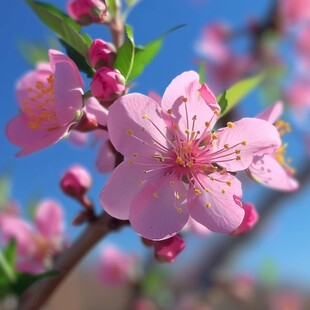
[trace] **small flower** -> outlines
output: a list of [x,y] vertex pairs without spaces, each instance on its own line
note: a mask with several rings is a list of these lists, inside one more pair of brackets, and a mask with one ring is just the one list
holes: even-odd
[[76,0],[68,2],[67,9],[71,17],[77,21],[80,25],[84,26],[88,25],[93,22],[98,23],[102,23],[105,19],[107,15],[108,9],[105,0]]
[[248,231],[255,225],[259,218],[259,216],[254,206],[255,205],[242,203],[242,208],[244,209],[245,213],[244,219],[243,220],[241,224],[234,232],[233,232],[229,234],[235,236],[240,235],[245,233]]
[[114,246],[110,245],[105,247],[104,247],[101,253],[98,268],[98,275],[102,283],[109,286],[118,286],[129,282],[137,277],[137,259],[134,255],[121,252],[119,249]]
[[185,241],[180,237],[176,235],[168,239],[159,241],[154,241],[154,243],[155,257],[160,261],[173,263],[178,254],[185,248]]
[[[286,145],[285,144],[273,152],[268,154],[257,154],[253,159],[253,163],[249,166],[248,170],[251,176],[257,181],[269,187],[284,191],[294,191],[299,188],[299,184],[292,176],[295,170],[291,168],[284,157]],[[282,102],[278,102],[258,115],[257,118],[268,121],[271,124],[275,123],[275,127],[279,130],[279,134],[281,135],[290,130],[289,124],[281,120],[277,122],[276,121],[282,113],[283,107]]]
[[147,239],[156,240],[166,239],[178,233],[191,217],[212,231],[224,233],[230,233],[240,226],[244,216],[244,211],[236,200],[242,197],[241,183],[228,171],[235,172],[248,168],[257,153],[272,153],[282,145],[276,128],[264,120],[253,118],[245,118],[213,133],[213,127],[220,115],[220,108],[215,98],[205,84],[200,86],[198,73],[188,71],[175,78],[166,90],[160,105],[148,97],[136,93],[120,97],[110,108],[108,118],[108,126],[110,139],[116,150],[123,154],[126,159],[112,173],[101,193],[100,200],[105,210],[111,215],[120,219],[129,219],[134,230]]
[[78,200],[83,200],[86,193],[90,188],[92,184],[92,180],[91,176],[87,170],[83,167],[79,165],[75,165],[65,172],[61,179],[61,183],[60,184],[63,191],[63,192],[72,197],[77,199]]
[[106,67],[101,67],[95,74],[91,83],[91,91],[93,95],[100,100],[109,102],[113,101],[117,98],[124,92],[125,88],[125,82],[124,78],[121,74],[117,69],[108,68]]
[[309,107],[310,105],[310,82],[308,79],[298,78],[291,82],[291,84],[286,88],[285,95],[286,100],[288,103],[294,110],[298,111],[303,111]]
[[0,231],[3,244],[7,244],[11,239],[15,239],[17,244],[17,256],[18,254],[17,267],[18,270],[32,273],[39,273],[51,267],[53,256],[58,253],[63,249],[64,245],[63,218],[63,212],[61,207],[56,201],[50,200],[45,200],[39,204],[35,217],[35,222],[33,226],[29,224],[19,216],[8,214],[4,214],[0,216]]
[[113,45],[102,40],[98,39],[97,39],[92,42],[90,49],[89,47],[89,55],[91,64],[95,69],[99,69],[99,68],[104,66],[109,67],[113,67],[116,57],[116,51]]
[[28,73],[17,82],[17,99],[22,112],[8,123],[6,130],[7,136],[12,143],[23,148],[16,156],[26,155],[51,145],[57,142],[67,135],[70,128],[77,122],[76,117],[81,115],[81,111],[83,107],[83,89],[84,83],[74,62],[64,54],[54,50],[49,50],[50,64],[40,64],[36,70]]

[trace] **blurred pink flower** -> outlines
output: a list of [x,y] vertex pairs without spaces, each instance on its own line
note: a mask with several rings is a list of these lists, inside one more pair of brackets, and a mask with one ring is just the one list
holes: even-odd
[[168,239],[159,241],[154,241],[154,243],[155,257],[160,261],[174,263],[175,259],[185,247],[185,242],[182,238],[177,235],[174,236]]
[[86,193],[90,188],[92,184],[92,179],[90,174],[87,169],[82,166],[78,165],[75,165],[65,172],[61,179],[60,185],[63,192],[72,197],[77,199],[78,200],[83,201],[84,198]]
[[113,147],[110,141],[111,140],[106,140],[102,146],[100,147],[98,155],[95,163],[97,168],[100,173],[108,173],[112,171],[115,168],[116,164],[116,158],[114,150],[113,152]]
[[291,291],[279,291],[277,292],[273,292],[270,297],[270,305],[269,305],[271,310],[302,310],[306,309],[301,295],[297,292]]
[[226,127],[212,133],[211,131],[220,115],[220,108],[215,98],[205,84],[200,86],[198,73],[190,71],[177,76],[167,88],[162,100],[161,106],[150,98],[137,93],[120,97],[111,107],[108,116],[108,125],[111,142],[118,151],[125,156],[125,161],[114,170],[102,191],[100,197],[101,204],[110,215],[120,219],[129,219],[134,230],[146,239],[157,240],[169,238],[180,231],[191,217],[212,231],[224,233],[230,233],[240,225],[244,216],[244,211],[239,204],[242,195],[241,184],[234,176],[226,171],[236,172],[248,168],[257,153],[271,153],[282,145],[276,128],[267,122],[256,118],[246,118],[234,123],[229,122]]
[[[248,170],[251,176],[257,181],[262,184],[272,188],[284,191],[296,191],[299,187],[299,183],[291,176],[294,174],[294,170],[289,166],[284,157],[286,145],[284,144],[274,152],[269,154],[257,154],[253,159],[253,163],[249,166]],[[265,120],[272,124],[275,123],[275,127],[279,130],[279,134],[281,135],[290,130],[289,124],[282,121],[276,121],[280,116],[282,114],[283,108],[282,102],[278,102],[268,108],[258,115],[257,118]]]
[[7,136],[12,143],[23,148],[16,156],[23,156],[49,146],[57,142],[67,135],[70,127],[76,123],[76,116],[80,114],[83,106],[83,89],[84,83],[74,62],[64,54],[54,50],[49,50],[50,64],[40,64],[36,70],[28,73],[17,82],[17,99],[22,112],[8,123],[6,130]]
[[93,22],[100,23],[104,21],[106,17],[108,12],[108,8],[106,4],[105,0],[76,0],[68,2],[67,7],[68,12],[70,16],[80,24],[84,26],[89,24]]
[[51,267],[53,256],[61,251],[64,246],[63,212],[61,207],[55,200],[45,200],[40,203],[36,212],[35,218],[35,222],[33,226],[29,224],[19,216],[8,214],[2,214],[0,217],[0,232],[2,243],[7,244],[11,239],[15,239],[17,243],[17,256],[18,254],[17,267],[18,270],[32,273],[39,273]]
[[310,105],[310,81],[305,79],[294,79],[294,81],[286,88],[285,95],[286,100],[290,106],[292,106],[294,109],[304,111],[304,109],[309,107]]
[[229,58],[230,54],[230,50],[227,43],[228,38],[231,32],[230,28],[226,24],[218,22],[216,22],[206,25],[203,29],[202,34],[199,40],[196,44],[196,50],[202,55],[211,61],[216,63],[220,63],[224,62]]
[[73,130],[70,134],[68,138],[68,141],[72,143],[75,146],[79,147],[83,147],[87,145],[89,136],[89,133],[85,132],[81,132]]
[[295,26],[295,25],[310,21],[310,0],[279,0],[278,2],[279,8],[279,12],[282,23],[285,26]]
[[256,223],[258,221],[259,217],[254,205],[250,204],[242,203],[242,208],[244,209],[245,213],[245,215],[241,224],[235,231],[230,234],[231,235],[235,236],[243,234],[250,230]]
[[101,253],[98,268],[98,274],[99,278],[103,284],[110,286],[118,286],[129,282],[133,280],[137,277],[137,257],[132,254],[128,254],[123,252],[115,246],[110,245],[105,247],[104,247]]
[[117,69],[114,69],[105,67],[101,67],[95,74],[91,83],[91,91],[94,96],[103,101],[109,102],[113,101],[121,95],[125,90],[125,79]]
[[99,68],[104,66],[113,67],[114,62],[116,58],[116,51],[113,45],[102,40],[98,39],[97,39],[92,42],[91,48],[90,46],[89,51],[89,55],[91,64],[95,69],[99,69]]
[[296,49],[300,56],[308,58],[310,58],[310,25],[308,24],[304,26],[297,32],[296,41]]

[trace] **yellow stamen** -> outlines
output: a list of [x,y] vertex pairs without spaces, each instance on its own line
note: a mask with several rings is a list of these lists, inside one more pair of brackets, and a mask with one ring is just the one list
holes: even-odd
[[154,198],[158,198],[158,196],[156,192],[154,192],[153,195]]
[[227,125],[229,128],[232,128],[236,125],[234,123],[230,122],[228,122]]
[[195,193],[196,195],[200,195],[201,193],[202,192],[198,189],[195,189]]
[[247,141],[245,139],[242,143],[242,145],[246,146],[247,145]]
[[211,203],[207,203],[206,206],[206,208],[210,208],[211,207]]
[[129,129],[127,131],[126,129],[126,134],[130,136],[132,136],[134,132],[132,131],[134,130]]
[[229,186],[231,186],[232,182],[231,180],[227,180],[226,184]]

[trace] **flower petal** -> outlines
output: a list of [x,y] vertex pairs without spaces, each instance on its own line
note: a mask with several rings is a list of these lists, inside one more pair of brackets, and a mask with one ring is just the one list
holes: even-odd
[[205,157],[210,161],[216,163],[230,171],[239,171],[248,168],[252,162],[254,155],[269,153],[273,152],[281,146],[281,141],[277,129],[271,124],[266,121],[254,118],[244,118],[239,121],[235,122],[233,128],[227,127],[221,129],[216,132],[217,138],[215,145]]
[[107,120],[108,110],[101,105],[98,100],[94,97],[89,97],[91,98],[88,98],[85,104],[85,109],[86,113],[93,114],[96,118],[99,124],[103,126],[107,126]]
[[60,205],[56,201],[52,200],[44,200],[38,207],[35,219],[36,226],[38,230],[46,239],[59,238],[62,236],[64,227],[63,216],[63,211]]
[[28,116],[24,114],[20,114],[11,120],[8,124],[6,128],[6,134],[9,140],[14,144],[25,149],[18,153],[17,156],[23,156],[49,146],[57,142],[61,139],[67,134],[70,124],[64,127],[47,132],[45,128],[39,128],[35,131],[27,126],[29,120]]
[[[206,129],[205,122],[209,123],[209,129],[212,129],[219,115],[214,114],[214,110],[217,109],[220,113],[220,108],[215,98],[205,84],[202,87],[199,82],[199,75],[193,71],[189,71],[181,74],[174,79],[167,88],[163,96],[162,103],[162,115],[171,131],[174,124],[178,126],[179,132],[185,135],[184,131],[187,129],[191,130],[192,128],[193,118],[195,118],[194,130],[202,132]],[[168,114],[168,109],[172,109],[172,115]],[[171,120],[171,116],[173,120],[173,125]],[[183,103],[183,99],[187,101]]]
[[276,122],[276,121],[280,116],[283,112],[283,103],[280,101],[279,101],[270,106],[255,117],[266,121],[272,124]]
[[50,50],[49,53],[51,66],[54,71],[54,84],[55,106],[57,117],[58,122],[62,125],[66,124],[73,121],[76,115],[77,111],[82,109],[83,105],[83,91],[84,83],[76,66],[74,62],[70,58],[65,55],[61,53],[56,51]]
[[117,161],[116,155],[113,151],[111,142],[108,140],[100,147],[98,155],[95,163],[96,167],[100,173],[106,173],[110,172],[115,168],[116,164],[116,159]]
[[153,154],[160,149],[155,145],[156,141],[166,147],[168,142],[165,136],[167,129],[165,124],[161,117],[159,105],[150,98],[140,94],[135,93],[127,95],[121,97],[113,103],[109,110],[108,121],[109,136],[112,143],[117,150],[125,156],[130,157],[135,153],[140,153],[151,158],[149,155]]
[[[214,232],[229,233],[236,229],[241,223],[244,217],[244,211],[237,202],[237,197],[242,197],[241,183],[236,178],[229,174],[214,173],[208,176],[201,174],[197,175],[197,177],[204,188],[198,183],[194,185],[196,189],[200,190],[201,194],[197,194],[193,187],[190,188],[188,195],[188,209],[192,218]],[[228,181],[230,185],[226,183]]]
[[100,194],[100,201],[103,207],[107,213],[116,218],[124,220],[129,219],[129,208],[132,201],[144,185],[146,175],[141,168],[133,164],[128,164],[128,160],[125,160],[113,171]]
[[[183,198],[177,199],[174,186],[173,188],[169,183],[172,178],[170,177],[162,177],[145,186],[135,197],[131,204],[130,208],[129,219],[134,230],[144,238],[154,240],[161,240],[171,237],[180,231],[186,223],[189,217],[185,199]],[[179,184],[178,185],[175,179],[175,185],[181,191]]]
[[0,218],[0,231],[1,237],[3,244],[7,244],[11,239],[15,239],[17,244],[17,250],[19,255],[24,256],[28,255],[36,246],[34,238],[34,233],[31,227],[24,221],[20,218],[15,216],[7,215],[2,215]]
[[249,167],[249,171],[251,175],[255,180],[268,187],[284,191],[293,191],[298,190],[299,186],[298,182],[287,173],[284,167],[282,167],[280,163],[273,157],[269,155],[265,155],[263,156],[255,156],[252,163]]

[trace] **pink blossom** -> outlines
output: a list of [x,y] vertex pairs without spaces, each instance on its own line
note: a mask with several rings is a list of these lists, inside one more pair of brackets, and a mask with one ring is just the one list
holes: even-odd
[[297,51],[302,57],[306,57],[309,58],[310,50],[310,26],[308,25],[306,25],[300,29],[297,33],[296,42],[296,47]]
[[86,146],[88,142],[89,135],[88,133],[75,131],[73,130],[70,134],[69,138],[68,136],[68,141],[70,141],[73,145],[78,147],[82,147]]
[[185,248],[185,243],[183,239],[177,235],[174,236],[168,239],[159,241],[154,241],[155,257],[160,261],[173,263],[178,254]]
[[147,239],[157,240],[169,238],[179,232],[191,217],[212,231],[224,233],[230,233],[240,225],[244,216],[244,211],[238,203],[242,195],[241,184],[229,171],[234,172],[248,168],[257,153],[271,153],[280,147],[281,142],[276,128],[264,120],[253,118],[246,118],[234,123],[229,122],[226,127],[212,133],[212,129],[220,115],[220,108],[215,98],[205,84],[200,86],[198,73],[188,71],[175,78],[167,88],[160,105],[146,96],[135,93],[120,97],[111,107],[108,116],[108,128],[111,141],[117,151],[124,155],[125,159],[113,172],[102,191],[100,197],[101,204],[111,216],[121,219],[129,219],[134,230]]
[[231,235],[235,236],[243,234],[250,230],[250,229],[255,225],[259,218],[259,216],[254,206],[255,205],[242,203],[242,208],[244,209],[245,213],[245,215],[241,224],[235,231],[231,233]]
[[57,142],[67,135],[69,129],[76,121],[76,115],[80,113],[83,106],[83,89],[84,83],[74,62],[64,54],[54,50],[49,50],[50,64],[40,64],[35,71],[29,72],[18,81],[17,86],[17,99],[22,112],[8,123],[6,130],[7,136],[12,143],[23,148],[16,156],[23,156],[49,146]]
[[95,69],[99,69],[99,68],[104,66],[113,67],[114,62],[116,57],[116,51],[113,45],[102,40],[98,39],[97,39],[92,42],[91,48],[90,46],[89,51],[89,55],[91,64]]
[[60,184],[62,189],[66,194],[75,198],[79,200],[83,199],[86,193],[90,188],[92,184],[92,179],[90,173],[83,167],[79,165],[75,165],[65,172],[61,179],[61,183]]
[[64,238],[63,227],[63,214],[61,206],[56,201],[50,200],[46,200],[40,203],[35,216],[35,222],[33,226],[29,224],[19,216],[9,214],[5,214],[0,217],[0,233],[3,244],[7,244],[11,239],[15,239],[17,243],[17,252],[18,256],[17,269],[23,271],[33,273],[39,273],[43,271],[51,265],[53,256],[61,251],[63,247]]
[[101,23],[105,20],[108,10],[105,0],[76,0],[68,2],[67,9],[70,16],[74,19],[80,24],[84,26],[89,24],[93,22]]
[[91,83],[91,91],[94,96],[101,100],[109,102],[113,101],[117,98],[124,92],[125,88],[125,79],[117,69],[108,68],[106,67],[101,67],[95,74]]
[[187,231],[192,233],[198,236],[203,237],[209,236],[209,235],[213,233],[207,228],[193,219],[194,218],[189,217],[188,221],[184,227],[182,231]]
[[290,106],[291,105],[294,109],[300,110],[303,110],[308,107],[310,106],[310,81],[305,79],[295,79],[286,89],[285,94],[286,100]]
[[[257,181],[269,187],[280,190],[285,191],[294,191],[298,189],[299,185],[297,181],[292,177],[294,171],[289,165],[284,158],[286,145],[284,144],[274,152],[269,154],[257,154],[253,159],[253,163],[249,166],[248,170],[251,176]],[[272,124],[275,123],[275,126],[278,128],[280,135],[284,134],[288,129],[290,132],[290,125],[282,121],[275,122],[282,113],[283,107],[282,102],[278,102],[274,104],[274,105],[267,109],[257,116],[257,118],[265,120]]]
[[281,0],[277,3],[279,3],[279,8],[280,18],[282,18],[282,23],[286,26],[294,26],[294,25],[306,22],[310,20],[310,0]]
[[273,292],[270,297],[269,304],[271,310],[282,310],[286,309],[293,310],[301,310],[306,309],[305,304],[300,293],[292,291],[282,290],[283,291]]
[[208,58],[211,62],[221,63],[227,60],[230,54],[230,51],[227,42],[229,36],[231,31],[227,25],[223,23],[216,22],[208,25],[203,28],[202,36],[196,44],[196,48],[199,53]]
[[98,268],[98,275],[102,283],[109,286],[118,286],[127,283],[132,280],[138,275],[136,273],[137,261],[136,257],[131,254],[124,253],[114,246],[110,245],[105,247],[104,247],[101,253]]

